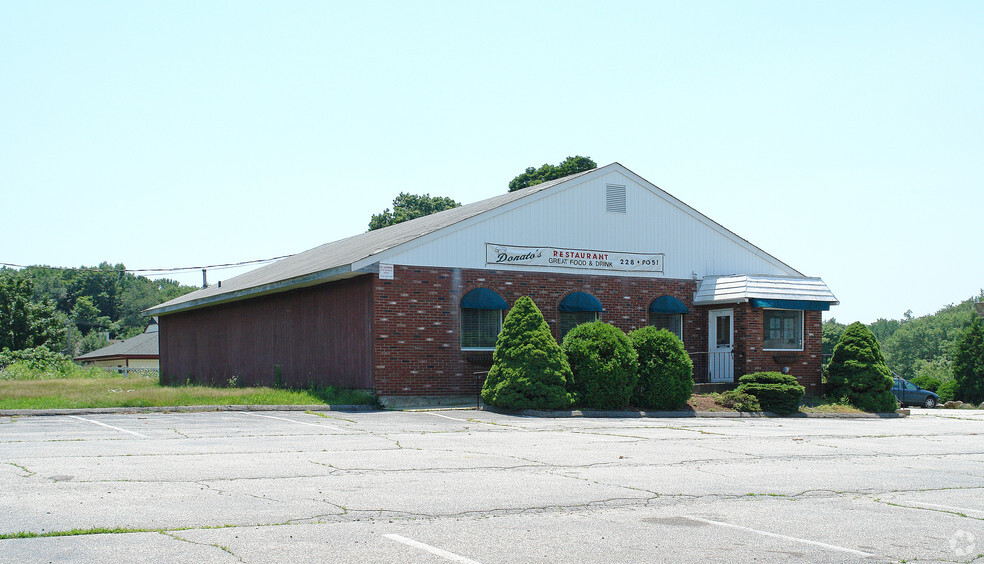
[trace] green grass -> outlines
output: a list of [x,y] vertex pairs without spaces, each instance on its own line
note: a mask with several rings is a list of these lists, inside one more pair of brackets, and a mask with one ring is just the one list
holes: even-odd
[[330,386],[308,390],[292,390],[263,387],[241,388],[237,387],[223,388],[192,385],[184,386],[162,386],[156,377],[132,376],[128,378],[107,375],[104,370],[79,368],[66,378],[64,370],[23,369],[10,370],[17,365],[12,365],[0,373],[0,409],[53,409],[76,408],[195,406],[204,405],[378,405],[375,396],[368,392],[359,390],[341,390]]
[[865,413],[865,412],[851,405],[844,400],[835,400],[827,398],[807,397],[804,405],[800,407],[800,411],[806,413]]
[[0,540],[53,537],[89,535],[100,534],[117,534],[130,533],[153,532],[160,532],[156,529],[109,528],[92,528],[90,529],[75,529],[63,531],[54,531],[37,533],[24,531],[13,533],[4,533],[0,534]]

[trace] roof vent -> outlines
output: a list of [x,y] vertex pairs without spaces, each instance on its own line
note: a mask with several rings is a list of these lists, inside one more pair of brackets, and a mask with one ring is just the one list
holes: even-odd
[[606,185],[606,211],[616,213],[626,213],[626,189],[624,185]]

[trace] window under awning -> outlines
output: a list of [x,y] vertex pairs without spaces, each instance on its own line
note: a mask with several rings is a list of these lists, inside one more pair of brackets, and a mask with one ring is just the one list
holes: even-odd
[[496,310],[506,310],[508,307],[504,299],[495,292],[485,288],[477,288],[466,293],[462,298],[459,306],[463,309]]
[[688,314],[689,310],[682,301],[672,296],[664,295],[657,298],[649,305],[649,313],[666,314]]
[[787,309],[792,310],[819,311],[829,311],[831,303],[825,302],[798,300],[770,299],[758,299],[754,298],[750,300],[750,306],[758,308]]
[[574,292],[565,297],[560,303],[558,307],[560,312],[602,312],[603,308],[599,300],[590,294],[583,292]]

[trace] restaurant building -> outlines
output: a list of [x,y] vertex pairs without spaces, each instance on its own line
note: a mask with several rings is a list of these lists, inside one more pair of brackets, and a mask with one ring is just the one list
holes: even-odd
[[421,397],[436,401],[475,395],[490,364],[496,337],[509,307],[522,295],[532,297],[558,340],[576,324],[599,319],[627,331],[650,324],[676,332],[694,361],[696,382],[731,382],[744,373],[776,370],[794,375],[812,393],[819,393],[821,373],[821,313],[839,302],[820,278],[808,277],[720,225],[619,164],[613,164],[326,244],[151,308],[145,314],[159,316],[161,377],[163,382],[193,382],[224,385],[234,377],[240,384],[303,386],[313,384],[370,389],[391,405]]

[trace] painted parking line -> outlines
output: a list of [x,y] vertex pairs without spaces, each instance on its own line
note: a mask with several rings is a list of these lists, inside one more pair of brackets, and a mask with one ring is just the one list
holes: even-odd
[[462,422],[470,422],[472,421],[452,417],[436,413],[426,412],[424,412],[425,414],[443,418]]
[[724,522],[710,520],[697,517],[685,516],[684,518],[702,523],[724,527],[754,533],[760,535],[799,543],[812,545],[831,550],[853,554],[866,557],[871,557],[876,556],[875,554],[812,540],[789,536],[751,528]]
[[252,413],[240,413],[244,415],[267,418],[289,422],[297,424],[338,431],[345,431],[344,429],[330,425],[302,422],[286,418]]
[[457,554],[441,549],[395,534],[384,534],[385,538],[411,546],[428,552],[452,561],[468,564],[480,564],[479,562]]
[[477,420],[479,419],[464,419],[456,418],[436,413],[428,412],[422,412],[425,414],[461,422],[478,423],[488,425],[497,425],[510,428],[510,430],[516,430],[524,432],[530,432],[530,430],[512,425],[502,423],[498,424],[492,422]]
[[136,432],[106,424],[98,421],[77,416],[68,416],[70,417],[79,420],[91,423],[125,433],[126,433],[142,438],[148,438],[147,436]]

